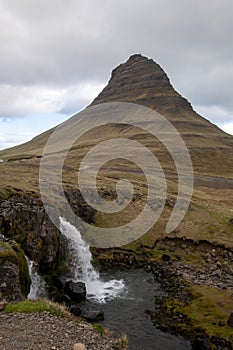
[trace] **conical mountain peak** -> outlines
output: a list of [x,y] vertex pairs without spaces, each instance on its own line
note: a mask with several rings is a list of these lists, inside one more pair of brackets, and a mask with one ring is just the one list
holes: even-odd
[[168,77],[159,64],[150,59],[139,54],[134,54],[124,63],[120,65],[113,70],[108,84],[92,103],[93,105],[101,103],[117,101],[122,102],[132,102],[144,105],[157,110],[162,113],[167,112],[174,113],[175,110],[179,109],[192,110],[191,104],[177,92],[175,90],[171,84]]

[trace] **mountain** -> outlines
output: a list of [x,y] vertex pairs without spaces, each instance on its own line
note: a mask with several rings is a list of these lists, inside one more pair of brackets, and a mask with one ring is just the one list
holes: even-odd
[[[213,169],[213,174],[224,175],[228,174],[231,176],[230,164],[233,158],[233,137],[225,133],[216,126],[196,113],[189,102],[176,91],[171,84],[166,74],[160,66],[152,60],[142,56],[143,55],[137,54],[130,57],[127,62],[123,63],[113,70],[110,80],[108,84],[92,103],[92,105],[103,103],[116,101],[136,103],[153,109],[167,118],[177,129],[186,143],[190,150],[194,164],[201,173],[205,173],[206,159],[208,157],[208,166],[206,173],[210,173]],[[223,155],[227,149],[228,159]],[[203,157],[203,162],[200,158],[200,151]],[[223,156],[225,164],[221,164]],[[211,162],[214,168],[210,170]]]
[[[184,237],[196,240],[208,240],[216,244],[221,244],[233,247],[232,237],[233,227],[231,223],[233,202],[233,175],[232,171],[233,157],[233,137],[224,132],[194,111],[190,103],[173,88],[166,74],[160,66],[152,60],[137,54],[131,56],[127,61],[114,69],[108,84],[94,100],[90,106],[95,106],[110,102],[128,102],[148,107],[158,112],[172,123],[184,140],[189,150],[193,165],[194,173],[194,191],[191,206],[183,221],[173,235],[177,237]],[[93,128],[75,143],[66,159],[64,169],[64,187],[72,190],[76,185],[76,170],[86,152],[99,142],[113,138],[124,137],[138,141],[151,150],[158,158],[162,165],[167,177],[168,194],[165,208],[162,217],[155,226],[140,240],[140,244],[153,245],[157,237],[163,237],[165,225],[172,211],[177,193],[177,175],[173,160],[161,143],[143,130],[125,125],[120,127],[110,123],[101,128]],[[1,192],[16,190],[38,193],[38,182],[40,161],[44,146],[55,129],[51,129],[26,143],[0,152],[0,156],[5,162],[0,164],[1,169],[0,180],[2,185]],[[96,223],[101,226],[117,226],[119,222],[126,222],[132,219],[142,208],[141,194],[145,192],[146,182],[140,171],[134,165],[118,159],[107,164],[101,170],[98,181],[100,193],[111,199],[114,194],[115,185],[121,176],[131,178],[137,195],[132,208],[126,208],[122,214],[113,214],[104,218],[103,213],[97,213],[95,219]],[[72,124],[75,119],[78,123],[79,113],[66,122],[67,130],[72,131]]]
[[[209,174],[221,176],[231,176],[231,167],[233,156],[233,137],[220,130],[218,127],[196,113],[189,102],[176,91],[171,84],[166,74],[160,66],[152,60],[145,57],[139,54],[134,54],[125,63],[121,64],[113,70],[109,83],[103,90],[94,100],[91,105],[92,106],[103,103],[112,102],[127,102],[134,103],[151,108],[166,117],[176,128],[189,148],[195,168],[202,174]],[[54,129],[52,129],[34,138],[33,140],[22,145],[11,148],[1,154],[2,158],[15,158],[33,155],[34,156],[40,156],[47,141]],[[98,139],[98,134],[93,136]],[[208,164],[205,163],[208,157]],[[101,131],[103,136],[104,130]]]

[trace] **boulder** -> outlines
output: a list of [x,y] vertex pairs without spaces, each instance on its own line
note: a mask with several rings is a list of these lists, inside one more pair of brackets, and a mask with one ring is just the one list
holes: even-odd
[[165,262],[167,262],[171,260],[171,259],[170,255],[169,255],[165,253],[162,255],[162,260]]
[[87,350],[85,345],[81,343],[76,343],[75,345],[74,343],[73,350]]
[[218,278],[221,278],[222,274],[221,270],[219,269],[216,270],[212,272],[212,276],[214,276]]
[[81,316],[86,320],[89,322],[93,322],[102,321],[104,320],[104,312],[102,311],[83,310]]
[[72,304],[69,308],[69,311],[74,315],[78,317],[81,315],[82,311],[77,305]]
[[86,287],[84,283],[82,282],[76,282],[70,281],[66,283],[64,289],[64,293],[70,297],[72,301],[76,302],[80,302],[86,299]]
[[231,266],[227,265],[224,267],[225,274],[226,273],[230,275],[233,275],[233,270]]

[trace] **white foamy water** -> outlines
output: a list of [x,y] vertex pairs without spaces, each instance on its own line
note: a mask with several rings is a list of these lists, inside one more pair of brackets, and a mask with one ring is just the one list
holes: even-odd
[[28,263],[29,273],[31,280],[30,291],[27,297],[29,299],[34,300],[45,297],[46,295],[46,283],[42,277],[38,274],[37,270],[33,261],[31,261],[27,256],[26,258]]
[[101,280],[99,273],[95,270],[91,262],[92,256],[87,243],[83,240],[79,231],[71,224],[64,219],[60,217],[60,226],[61,232],[66,238],[68,242],[68,246],[69,254],[72,260],[70,264],[72,276],[73,281],[77,282],[80,281],[85,283],[87,291],[87,299],[100,303],[104,303],[108,300],[110,300],[122,295],[125,289],[125,284],[123,280],[118,280],[114,279],[109,281],[105,281]]

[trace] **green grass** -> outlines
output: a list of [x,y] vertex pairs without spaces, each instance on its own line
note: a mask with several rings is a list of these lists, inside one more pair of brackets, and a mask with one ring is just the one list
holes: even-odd
[[[194,285],[189,287],[189,291],[193,296],[193,300],[187,303],[186,304],[175,298],[167,299],[164,303],[165,308],[173,314],[175,319],[177,312],[187,316],[193,331],[196,330],[201,329],[205,330],[208,335],[222,337],[228,340],[233,344],[233,329],[227,325],[227,321],[233,308],[233,303],[232,292],[227,290],[221,290],[215,287],[200,285]],[[185,331],[187,327],[186,323],[178,325],[180,328]],[[221,320],[226,324],[220,327],[219,323]]]
[[16,253],[12,248],[7,242],[4,242],[0,241],[0,266],[4,264],[5,261],[9,261],[13,263],[17,264],[18,262],[17,254]]
[[71,315],[65,307],[59,304],[51,302],[51,301],[45,299],[41,299],[37,301],[25,300],[21,302],[14,303],[10,303],[6,305],[5,310],[8,313],[33,313],[44,312],[48,312],[55,316],[60,317],[67,318],[71,317]]
[[[225,337],[233,342],[233,331],[231,327],[227,325],[227,321],[229,317],[231,311],[233,311],[233,305],[232,292],[225,290],[221,290],[217,288],[209,286],[192,286],[190,290],[194,297],[190,304],[185,306],[181,308],[181,312],[185,313],[190,317],[192,325],[197,328],[200,327],[206,330],[208,334],[212,335],[221,336]],[[218,326],[220,321],[225,321],[226,326],[222,327]]]
[[96,323],[94,324],[93,325],[93,329],[98,333],[102,335],[106,334],[105,333],[105,330],[103,326],[101,324],[97,323]]

